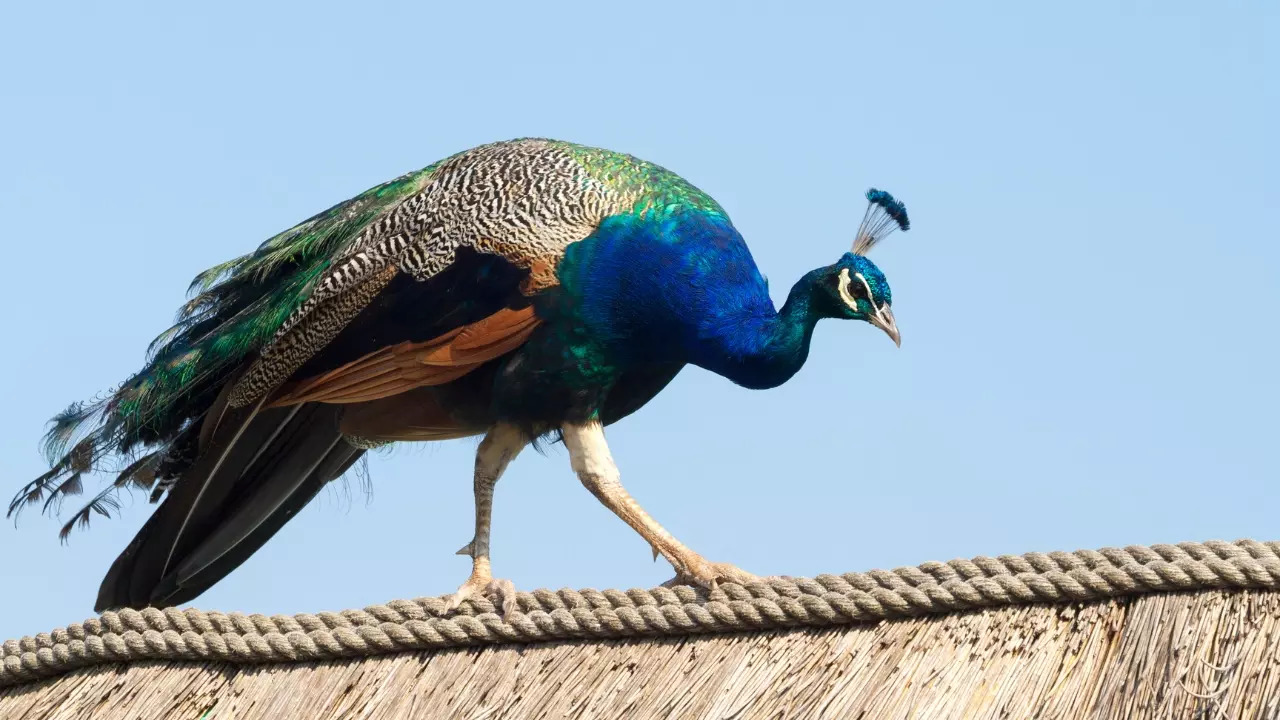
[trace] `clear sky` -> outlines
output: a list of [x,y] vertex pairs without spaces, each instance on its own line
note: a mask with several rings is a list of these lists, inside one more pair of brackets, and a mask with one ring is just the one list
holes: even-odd
[[[873,257],[891,281],[903,348],[866,324],[820,324],[807,366],[786,386],[751,392],[697,368],[686,370],[657,400],[607,433],[627,486],[663,524],[703,555],[763,574],[807,575],[903,565],[950,557],[1221,538],[1280,539],[1279,340],[1278,19],[1275,3],[891,3],[787,4],[787,10],[732,3],[361,4],[224,2],[196,11],[170,3],[9,3],[0,13],[0,205],[6,271],[0,289],[5,351],[0,354],[0,454],[5,496],[45,468],[36,447],[48,418],[71,402],[111,388],[140,365],[147,342],[168,325],[192,275],[361,190],[475,144],[521,136],[549,136],[628,152],[671,168],[718,198],[748,241],[779,305],[798,276],[847,250],[872,184],[906,201],[915,227],[878,247]],[[354,484],[325,493],[251,560],[196,602],[202,608],[273,613],[336,609],[452,591],[469,573],[468,559],[452,554],[472,536],[472,440],[397,449],[373,458],[371,500]],[[560,446],[519,457],[497,489],[493,551],[494,570],[524,588],[651,586],[670,577],[670,568],[580,486]],[[101,576],[152,508],[140,497],[60,547],[55,522],[31,513],[0,528],[0,640],[88,617]]]

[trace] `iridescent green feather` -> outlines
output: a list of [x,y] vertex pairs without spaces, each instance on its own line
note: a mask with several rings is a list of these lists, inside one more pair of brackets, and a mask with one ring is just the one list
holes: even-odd
[[557,143],[566,149],[590,176],[633,202],[632,213],[642,216],[650,212],[665,212],[673,208],[692,209],[726,218],[726,212],[714,199],[674,173],[662,167],[626,154],[567,143]]
[[[142,447],[166,449],[203,416],[230,375],[267,342],[307,296],[315,281],[367,226],[424,187],[439,162],[371,189],[265,241],[253,252],[208,269],[194,278],[189,290],[191,297],[180,309],[175,324],[151,342],[146,366],[111,394],[90,403],[77,403],[53,419],[43,445],[52,467],[49,472],[26,486],[10,505],[9,514],[49,493],[47,507],[57,507],[52,498],[78,490],[80,472],[111,469],[107,461],[114,456],[122,466]],[[105,494],[76,516],[86,520],[90,511],[104,513]],[[129,485],[123,476],[114,487]],[[144,466],[154,473],[155,461]]]

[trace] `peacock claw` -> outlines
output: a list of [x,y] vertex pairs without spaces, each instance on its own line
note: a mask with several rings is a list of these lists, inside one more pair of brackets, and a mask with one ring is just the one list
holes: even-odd
[[760,580],[760,578],[731,564],[709,562],[699,556],[695,556],[677,566],[677,573],[675,577],[663,583],[661,587],[672,587],[682,585],[698,586],[714,591],[720,582],[725,582],[744,585]]
[[454,593],[448,596],[445,605],[445,614],[450,613],[460,607],[463,602],[469,599],[483,597],[500,607],[502,615],[506,616],[517,610],[517,595],[513,582],[506,579],[495,579],[490,576],[473,573],[467,581]]

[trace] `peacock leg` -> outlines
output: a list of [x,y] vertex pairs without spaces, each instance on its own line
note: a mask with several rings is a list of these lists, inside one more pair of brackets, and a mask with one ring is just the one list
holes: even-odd
[[562,427],[565,444],[570,454],[571,466],[582,482],[599,500],[643,537],[650,545],[656,555],[661,553],[677,571],[677,580],[713,589],[719,580],[742,584],[758,579],[755,576],[730,564],[710,562],[681,543],[648,514],[620,483],[620,475],[609,451],[601,423],[593,421],[582,425],[567,424]]
[[446,612],[453,611],[469,598],[478,596],[487,597],[496,603],[500,602],[504,615],[516,609],[516,596],[513,584],[509,580],[493,579],[489,554],[493,494],[496,483],[510,462],[528,442],[524,434],[513,426],[500,424],[492,427],[481,442],[477,451],[474,478],[475,510],[475,532],[472,540],[457,552],[461,555],[470,555],[474,561],[470,578],[446,601]]

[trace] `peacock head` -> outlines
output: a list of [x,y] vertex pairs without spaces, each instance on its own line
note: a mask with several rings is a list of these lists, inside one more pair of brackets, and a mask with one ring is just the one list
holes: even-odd
[[866,321],[884,332],[900,347],[900,335],[891,309],[892,299],[890,287],[883,273],[866,255],[871,248],[896,229],[907,231],[910,225],[905,206],[886,191],[871,189],[866,194],[869,205],[854,241],[852,250],[844,255],[836,264],[825,269],[822,286],[827,292],[836,317]]

